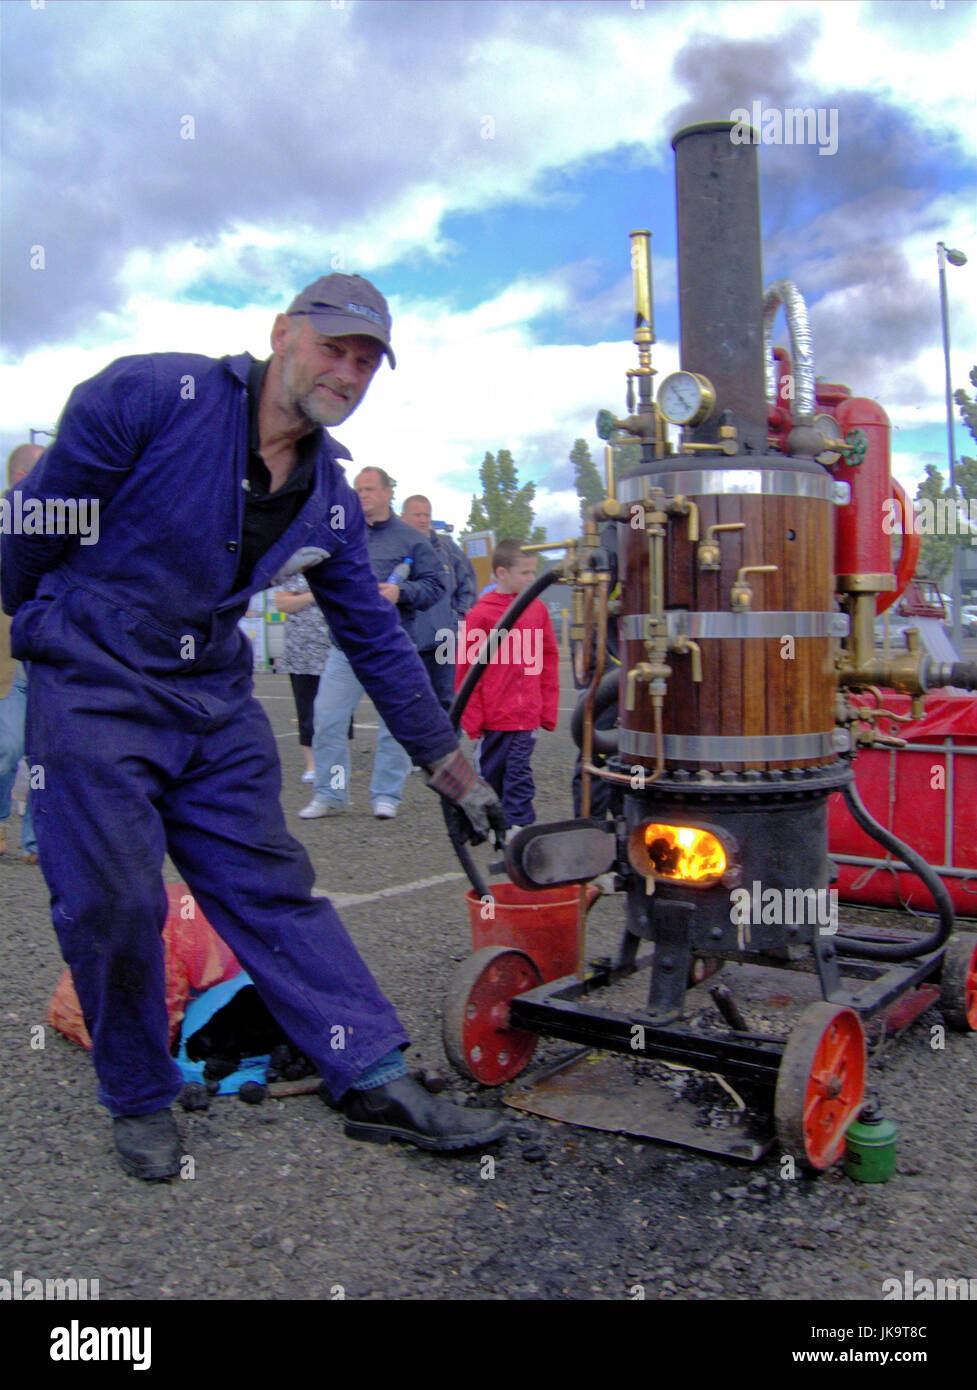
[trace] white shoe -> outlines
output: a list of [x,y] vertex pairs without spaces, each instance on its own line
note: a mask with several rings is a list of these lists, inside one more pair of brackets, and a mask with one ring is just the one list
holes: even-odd
[[374,816],[378,819],[393,819],[397,814],[399,804],[387,798],[378,798],[372,802],[372,808]]
[[299,817],[305,819],[312,819],[341,814],[345,809],[344,805],[333,803],[327,803],[314,798],[309,804],[298,812]]
[[315,782],[315,770],[307,770],[301,775],[300,782],[307,784],[311,784]]

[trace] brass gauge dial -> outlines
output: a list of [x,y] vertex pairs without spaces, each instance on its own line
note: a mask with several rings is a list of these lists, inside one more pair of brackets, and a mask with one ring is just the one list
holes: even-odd
[[716,401],[715,391],[708,379],[700,374],[682,370],[670,375],[662,382],[658,392],[658,405],[663,416],[672,423],[685,426],[693,426],[702,422],[711,413]]

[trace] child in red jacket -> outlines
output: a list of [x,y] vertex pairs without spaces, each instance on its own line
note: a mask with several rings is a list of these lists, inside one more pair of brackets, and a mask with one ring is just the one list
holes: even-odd
[[497,588],[483,595],[466,616],[458,646],[455,681],[457,690],[466,676],[470,663],[487,662],[487,668],[476,686],[461,719],[463,730],[478,743],[476,764],[482,777],[497,791],[510,828],[526,826],[535,822],[531,757],[538,728],[556,729],[559,693],[558,649],[548,609],[538,598],[532,602],[517,623],[495,646],[495,650],[487,649],[487,634],[514,601],[535,579],[536,557],[523,551],[518,540],[502,540],[491,557]]

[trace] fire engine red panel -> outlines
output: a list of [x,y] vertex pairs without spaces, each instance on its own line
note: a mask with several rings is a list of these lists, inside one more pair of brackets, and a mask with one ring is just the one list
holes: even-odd
[[867,448],[863,462],[851,467],[843,459],[831,467],[832,476],[851,485],[852,495],[850,504],[836,509],[835,573],[839,575],[892,573],[892,538],[883,529],[882,525],[891,496],[890,469],[890,425],[885,411],[875,402],[865,398],[852,397],[840,401],[835,412],[843,437],[858,428],[867,436]]
[[[977,918],[977,698],[933,695],[926,697],[923,719],[899,726],[880,720],[883,732],[894,732],[909,742],[905,749],[865,749],[855,759],[855,779],[859,794],[869,813],[935,867],[947,866],[972,873],[964,877],[942,875],[957,914]],[[897,906],[908,903],[923,911],[935,912],[933,897],[915,875],[887,867],[839,864],[838,892],[840,900],[878,906]],[[829,798],[829,852],[883,860],[888,852],[860,829],[850,816],[840,793]],[[946,834],[948,798],[951,779],[945,754],[922,751],[912,744],[941,745],[949,737],[953,743],[952,851],[948,847]],[[899,714],[909,714],[910,698],[886,691],[883,706]],[[871,705],[866,697],[856,702]]]

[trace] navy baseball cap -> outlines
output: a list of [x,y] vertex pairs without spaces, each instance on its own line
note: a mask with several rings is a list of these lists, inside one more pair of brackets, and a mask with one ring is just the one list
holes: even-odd
[[334,274],[319,279],[304,289],[294,300],[286,312],[290,316],[302,315],[309,318],[317,331],[332,336],[360,334],[374,338],[382,344],[392,369],[397,365],[390,343],[391,320],[387,301],[371,282],[360,276]]

